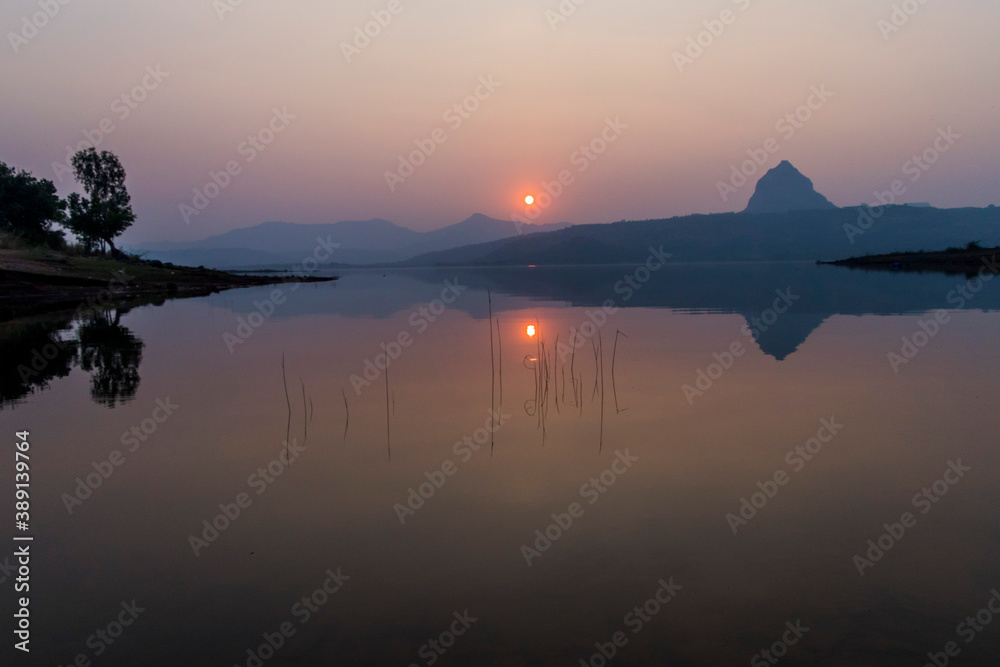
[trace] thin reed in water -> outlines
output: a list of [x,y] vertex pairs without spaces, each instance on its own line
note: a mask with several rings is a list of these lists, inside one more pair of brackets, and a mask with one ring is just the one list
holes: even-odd
[[612,368],[611,366],[612,374],[612,383],[616,412],[617,415],[626,410],[620,410],[617,397],[615,373],[615,367],[617,348],[618,340],[619,336],[627,338],[629,337],[619,330],[616,330],[616,336],[613,351]]
[[[491,415],[495,404],[495,364],[494,353],[493,330],[492,305],[491,291],[488,287],[487,291],[488,295],[488,313],[489,317],[488,322],[490,333],[491,359],[491,405],[490,409]],[[491,453],[494,446],[494,429],[491,428]]]
[[[385,379],[386,399],[386,420],[387,448],[388,460],[391,461],[391,446],[390,423],[390,415],[389,411],[390,407],[389,398],[389,374],[388,370],[390,365],[389,361],[388,352],[386,355]],[[387,346],[383,341],[383,349],[387,351]]]
[[342,387],[342,394],[345,407],[346,416],[345,421],[345,427],[343,437],[346,444],[346,441],[349,424],[349,407],[345,391]]
[[286,398],[286,402],[288,414],[286,429],[286,437],[285,441],[286,447],[286,460],[288,457],[288,441],[290,437],[291,409],[287,385],[287,377],[285,367],[285,356],[283,352],[281,367],[282,365],[283,385]]

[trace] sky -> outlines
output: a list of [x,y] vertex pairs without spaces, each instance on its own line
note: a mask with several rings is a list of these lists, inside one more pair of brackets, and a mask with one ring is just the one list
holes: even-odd
[[271,220],[312,223],[383,218],[416,230],[434,230],[479,213],[506,220],[516,215],[537,222],[595,223],[743,210],[760,175],[786,158],[813,180],[817,189],[841,207],[876,202],[876,193],[902,181],[901,201],[952,207],[1000,204],[1000,124],[999,120],[1000,4],[993,0],[482,0],[241,0],[176,0],[152,4],[118,0],[5,0],[0,6],[0,161],[54,181],[63,195],[76,190],[66,167],[68,153],[93,144],[120,156],[138,220],[122,239],[125,244],[194,240]]

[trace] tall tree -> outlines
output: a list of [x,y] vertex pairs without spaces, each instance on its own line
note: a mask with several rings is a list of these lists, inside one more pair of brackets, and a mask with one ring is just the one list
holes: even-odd
[[84,187],[87,197],[82,197],[74,194],[69,197],[70,214],[67,225],[90,248],[98,241],[107,243],[115,257],[120,254],[114,244],[114,239],[132,224],[136,217],[131,207],[131,200],[125,185],[125,171],[117,157],[109,151],[98,152],[93,147],[77,153],[72,160],[75,175]]
[[20,235],[34,242],[58,245],[62,242],[62,234],[51,229],[51,224],[62,222],[65,218],[66,203],[57,196],[54,184],[48,180],[39,180],[27,171],[17,171],[0,161],[0,229]]
[[67,199],[69,214],[65,225],[77,236],[80,243],[87,252],[93,252],[101,247],[100,228],[99,217],[92,213],[90,201],[75,193],[71,193]]

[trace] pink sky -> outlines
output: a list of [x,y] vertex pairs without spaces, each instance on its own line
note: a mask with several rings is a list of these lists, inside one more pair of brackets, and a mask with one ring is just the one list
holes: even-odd
[[[503,220],[526,211],[521,199],[568,170],[571,180],[537,220],[588,223],[743,209],[759,174],[787,158],[836,204],[857,205],[901,177],[909,184],[905,199],[947,207],[999,203],[1000,126],[997,122],[1000,6],[986,0],[928,2],[891,25],[894,1],[804,2],[790,0],[630,1],[589,0],[564,17],[557,0],[381,0],[347,3],[248,0],[222,15],[209,0],[144,3],[98,0],[57,4],[37,31],[27,28],[40,3],[12,0],[0,7],[0,85],[5,93],[0,121],[0,160],[54,180],[65,195],[73,186],[52,166],[102,124],[112,130],[98,143],[121,157],[139,219],[123,241],[191,240],[270,220],[310,223],[379,217],[422,231],[458,222],[477,211]],[[781,148],[726,202],[717,183],[772,136]],[[950,127],[962,137],[914,182],[903,171],[908,161],[933,146],[939,129]],[[815,85],[833,94],[791,132],[778,122],[807,102]],[[402,182],[387,183],[386,172],[398,171],[400,157],[418,150],[417,141],[434,151]],[[262,152],[246,142],[272,124],[275,108],[289,113]],[[365,48],[344,49],[374,16],[386,23]],[[578,151],[588,143],[601,150],[608,119],[619,119],[619,133],[593,160]],[[718,35],[702,34],[703,52],[679,67],[677,57],[700,32],[714,28]],[[214,196],[196,216],[182,212],[206,186]],[[216,193],[209,174],[227,170],[236,174]]]

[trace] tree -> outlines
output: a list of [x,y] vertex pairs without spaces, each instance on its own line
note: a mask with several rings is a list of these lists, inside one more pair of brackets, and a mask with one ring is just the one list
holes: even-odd
[[69,197],[70,215],[66,225],[92,250],[97,242],[106,243],[111,249],[113,257],[120,255],[112,240],[132,225],[136,217],[131,207],[131,200],[125,185],[125,171],[117,157],[109,151],[98,152],[93,147],[79,152],[72,159],[75,176],[83,185],[87,198],[74,194]]
[[0,229],[16,234],[36,243],[46,243],[57,246],[62,244],[62,233],[51,229],[52,223],[62,222],[65,218],[66,203],[57,196],[55,185],[49,180],[39,180],[27,171],[17,171],[0,161]]
[[90,201],[73,192],[67,199],[69,214],[66,225],[78,238],[80,243],[87,252],[95,252],[101,244],[99,218],[91,213]]

